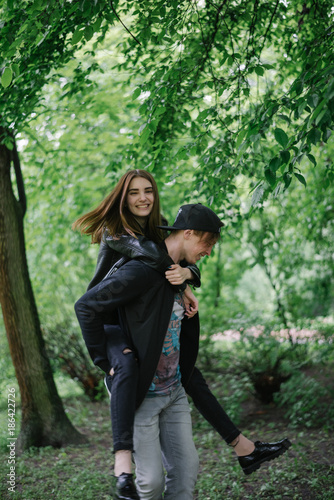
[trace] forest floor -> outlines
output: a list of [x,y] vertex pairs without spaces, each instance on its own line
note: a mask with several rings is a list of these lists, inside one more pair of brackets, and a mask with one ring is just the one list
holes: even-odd
[[[200,460],[200,471],[194,496],[194,500],[251,499],[277,499],[334,500],[334,437],[329,429],[319,428],[291,427],[284,416],[284,410],[273,405],[264,405],[251,396],[242,403],[241,419],[238,426],[251,440],[273,441],[288,437],[292,443],[292,447],[282,456],[273,461],[262,465],[260,469],[248,476],[244,475],[233,451],[203,419],[194,408],[192,412],[194,437]],[[0,489],[0,498],[15,500],[44,500],[49,499],[70,500],[74,499],[89,500],[102,500],[111,499],[112,469],[113,460],[108,403],[107,399],[93,403],[81,394],[74,394],[63,398],[67,413],[74,424],[88,439],[88,444],[57,449],[50,448],[33,449],[17,458],[16,469],[15,492],[8,491],[7,477],[8,469],[5,441],[1,440]]]

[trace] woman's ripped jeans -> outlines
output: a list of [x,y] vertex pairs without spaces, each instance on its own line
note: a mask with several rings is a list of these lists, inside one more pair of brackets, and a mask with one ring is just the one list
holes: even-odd
[[138,364],[132,348],[127,340],[126,334],[122,330],[119,325],[105,325],[106,343],[108,359],[113,369],[113,375],[106,375],[106,383],[111,395],[110,409],[113,439],[114,451],[123,450],[129,450],[133,451],[133,430],[135,410],[136,392],[138,377]]

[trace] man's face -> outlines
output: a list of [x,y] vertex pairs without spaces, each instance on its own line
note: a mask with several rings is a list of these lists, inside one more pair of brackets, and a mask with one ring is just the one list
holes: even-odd
[[188,263],[193,264],[199,261],[202,257],[210,255],[213,247],[215,243],[210,242],[205,233],[202,237],[197,235],[191,230],[189,231],[185,231],[185,241],[184,245],[185,259]]

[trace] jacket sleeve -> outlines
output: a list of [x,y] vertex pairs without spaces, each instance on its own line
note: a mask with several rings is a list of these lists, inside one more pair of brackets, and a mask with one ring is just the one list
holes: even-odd
[[111,268],[111,267],[123,256],[111,248],[103,241],[101,241],[95,270],[94,275],[88,286],[88,290],[92,288],[98,284],[106,275]]
[[148,289],[151,285],[152,280],[148,278],[145,266],[135,261],[131,261],[126,264],[110,277],[105,279],[97,285],[86,292],[75,304],[75,310],[81,329],[83,337],[89,353],[95,365],[99,366],[104,372],[108,373],[111,367],[108,359],[106,345],[106,336],[104,330],[104,324],[108,324],[111,316],[121,307],[134,300]]
[[160,274],[164,274],[167,268],[174,263],[170,256],[154,242],[141,235],[136,237],[129,235],[123,235],[115,237],[105,233],[104,239],[105,243],[112,249],[118,253],[125,255],[131,259],[139,259],[157,270]]
[[188,267],[188,269],[192,272],[193,276],[194,277],[190,280],[186,280],[186,283],[193,286],[193,287],[197,288],[201,286],[201,274],[199,268],[194,264],[189,264],[185,261],[184,261],[180,264],[184,267]]
[[[128,235],[122,235],[115,238],[115,237],[105,233],[104,241],[109,247],[119,254],[125,255],[130,259],[137,259],[154,269],[164,276],[167,269],[174,263],[169,254],[157,245],[157,244],[143,236],[139,235],[135,237]],[[180,285],[171,285],[176,291],[184,291],[187,285],[187,281]]]

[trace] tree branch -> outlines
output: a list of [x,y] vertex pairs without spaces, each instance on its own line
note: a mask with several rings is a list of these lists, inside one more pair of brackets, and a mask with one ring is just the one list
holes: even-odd
[[124,28],[139,45],[141,45],[141,43],[130,31],[124,24],[118,15],[114,7],[112,0],[110,2],[111,8],[114,14],[119,21],[122,25]]

